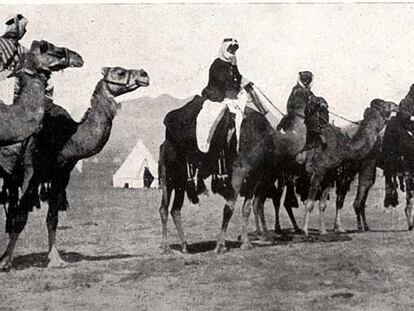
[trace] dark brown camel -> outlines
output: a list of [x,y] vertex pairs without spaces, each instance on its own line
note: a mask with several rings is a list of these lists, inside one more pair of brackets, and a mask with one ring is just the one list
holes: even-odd
[[[407,124],[397,116],[396,118],[393,118],[392,122],[387,128],[384,137],[384,144],[383,148],[384,158],[384,172],[386,179],[386,197],[384,201],[385,205],[390,205],[394,206],[398,205],[398,191],[397,193],[398,184],[397,180],[400,179],[400,186],[405,187],[406,197],[406,201],[405,214],[409,231],[413,231],[414,225],[413,213],[414,195],[414,141],[411,124]],[[412,85],[410,92],[414,88]]]
[[[264,215],[264,204],[267,198],[273,199],[272,200],[275,212],[275,220],[274,231],[277,235],[283,233],[279,219],[279,213],[283,192],[286,190],[284,205],[286,211],[292,224],[293,228],[296,233],[302,232],[298,225],[294,216],[293,209],[298,207],[298,200],[296,199],[295,188],[295,182],[296,176],[293,176],[292,170],[288,170],[284,167],[276,168],[275,168],[266,172],[261,178],[256,188],[253,204],[253,210],[255,218],[256,231],[259,237],[265,240],[272,238],[272,235],[267,226]],[[299,164],[295,164],[299,169],[304,170],[303,165]]]
[[[334,170],[332,170],[331,179],[332,184],[335,183],[336,189],[336,216],[334,226],[334,231],[339,232],[345,232],[341,224],[341,213],[346,195],[350,188],[351,183],[357,174],[359,175],[357,193],[353,206],[357,217],[357,226],[359,231],[363,230],[368,231],[369,229],[365,216],[365,205],[369,191],[375,181],[377,165],[381,167],[383,162],[381,153],[382,139],[382,135],[383,131],[381,131],[373,148],[366,157],[358,161],[349,160],[342,163]],[[286,169],[286,165],[279,170],[276,170],[276,175],[266,175],[267,179],[262,179],[259,183],[253,206],[254,206],[256,226],[258,234],[267,238],[271,237],[265,221],[263,210],[266,197],[272,197],[275,210],[275,233],[281,233],[279,218],[280,201],[285,187],[286,187],[286,196],[284,205],[296,232],[300,232],[293,214],[292,207],[298,207],[298,200],[296,199],[293,180],[299,180],[298,188],[305,189],[305,193],[301,193],[302,201],[306,200],[306,193],[309,180],[304,165],[300,166],[293,163],[289,169]],[[358,125],[352,125],[351,127],[341,128],[340,132],[351,141],[358,129]],[[273,192],[269,191],[269,186],[275,188]],[[259,216],[263,229],[263,233],[260,227],[259,220]],[[291,171],[293,166],[296,172]],[[277,187],[273,186],[276,180]]]
[[149,78],[146,72],[142,70],[127,70],[120,67],[105,67],[102,72],[104,77],[98,83],[92,96],[91,105],[79,123],[73,121],[63,108],[55,105],[51,107],[41,131],[29,141],[25,150],[24,161],[34,168],[31,176],[25,176],[28,186],[21,199],[17,209],[8,213],[8,231],[10,238],[7,248],[1,259],[7,258],[3,269],[7,270],[11,267],[13,253],[17,240],[27,221],[28,213],[38,203],[38,188],[41,183],[47,183],[51,185],[46,195],[49,208],[46,220],[49,238],[49,262],[48,267],[62,267],[66,263],[61,259],[55,245],[59,210],[66,210],[68,206],[66,195],[66,187],[70,178],[70,173],[80,159],[87,158],[100,152],[108,140],[112,126],[112,121],[119,106],[114,97],[136,90],[140,87],[149,86]]
[[6,105],[0,101],[0,145],[10,145],[25,140],[40,128],[43,117],[45,105],[45,101],[44,96],[46,84],[51,72],[60,70],[69,67],[81,67],[83,64],[83,60],[77,53],[66,48],[58,47],[46,41],[33,41],[29,52],[22,55],[20,62],[20,67],[14,73],[18,80],[21,88],[19,96],[14,100],[12,105]]
[[[329,127],[325,130],[325,134],[328,139],[328,148],[322,152],[316,149],[308,151],[306,158],[306,170],[310,177],[310,182],[305,209],[305,213],[303,230],[306,235],[308,234],[309,219],[310,214],[314,207],[318,206],[320,214],[320,232],[325,234],[324,213],[327,203],[322,199],[326,198],[330,183],[329,176],[335,176],[337,168],[341,165],[349,161],[363,163],[363,160],[369,158],[375,149],[375,145],[392,113],[398,111],[398,106],[394,103],[376,99],[371,102],[371,107],[366,109],[364,113],[364,117],[355,136],[351,139],[341,134],[339,130],[333,130],[333,127]],[[357,218],[365,223],[365,211],[363,202],[358,207],[362,209],[357,212]],[[338,207],[335,223],[336,228],[341,229],[340,220],[340,215],[341,209]],[[364,189],[362,179],[366,179],[364,172],[360,172],[360,187]],[[365,191],[359,190],[357,198],[366,198]],[[367,172],[373,172],[370,168]]]
[[[251,173],[259,174],[274,161],[281,161],[294,157],[304,148],[306,140],[306,127],[304,121],[304,113],[307,101],[307,97],[304,92],[294,112],[290,127],[283,131],[276,131],[270,124],[264,116],[251,109],[246,108],[245,115],[241,128],[239,155],[227,164],[231,178],[231,189],[226,193],[221,193],[227,202],[224,208],[222,228],[215,251],[219,252],[224,246],[225,242],[224,237],[230,220],[234,210],[235,203],[246,177]],[[165,252],[169,250],[169,245],[167,241],[167,230],[168,208],[173,190],[175,195],[171,213],[181,241],[183,252],[187,252],[187,245],[183,230],[181,218],[181,209],[183,204],[185,192],[189,192],[187,180],[188,176],[187,165],[188,161],[195,158],[194,162],[197,162],[197,152],[194,147],[195,140],[194,136],[186,135],[187,139],[181,145],[176,142],[175,137],[169,133],[169,123],[165,122],[167,126],[166,133],[166,139],[160,148],[159,176],[162,183],[162,200],[160,210],[163,232],[162,248]],[[243,209],[243,216],[250,212],[250,205],[254,192],[254,187],[246,187],[246,199]],[[243,237],[243,248],[250,246],[246,231]],[[179,119],[184,114],[181,110],[181,114],[177,113],[175,117]],[[194,120],[197,113],[193,114],[189,120]],[[191,122],[186,127],[194,128]],[[166,120],[172,117],[167,115]]]

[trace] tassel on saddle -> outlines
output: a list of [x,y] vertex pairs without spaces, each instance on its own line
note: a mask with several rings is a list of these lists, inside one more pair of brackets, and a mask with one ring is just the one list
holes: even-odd
[[195,181],[194,183],[194,178],[196,171],[193,164],[189,163],[187,159],[186,168],[187,175],[186,178],[186,190],[188,198],[193,204],[197,204],[199,203],[199,199],[196,190]]
[[216,172],[213,173],[212,178],[211,184],[212,190],[213,193],[217,193],[222,195],[226,198],[230,196],[232,193],[231,179],[230,178],[226,163],[226,158],[225,151],[221,150],[219,154]]

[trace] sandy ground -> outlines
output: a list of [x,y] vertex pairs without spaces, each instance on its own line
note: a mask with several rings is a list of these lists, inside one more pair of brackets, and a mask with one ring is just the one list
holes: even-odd
[[[323,237],[314,234],[309,238],[287,232],[272,245],[259,243],[251,250],[240,250],[238,240],[241,229],[240,201],[229,228],[230,252],[218,255],[212,252],[221,222],[223,202],[218,196],[203,197],[200,205],[184,204],[183,215],[186,235],[190,244],[190,254],[186,255],[176,251],[169,255],[162,255],[159,248],[161,240],[161,226],[158,212],[160,197],[159,190],[142,191],[113,188],[84,183],[79,179],[70,185],[69,195],[72,209],[61,214],[58,235],[58,248],[69,265],[61,269],[47,269],[47,233],[45,223],[46,207],[31,213],[28,224],[18,243],[13,270],[9,273],[0,273],[0,310],[228,310],[410,310],[414,302],[414,233],[406,231],[406,224],[402,206],[386,213],[382,208],[383,193],[381,183],[370,193],[367,214],[372,231],[367,233],[357,233],[352,205],[353,193],[346,201],[343,224],[349,231],[344,234],[329,233]],[[179,249],[175,226],[169,221],[170,239],[175,249]],[[332,199],[326,217],[329,228],[333,226],[334,208]],[[269,201],[266,206],[267,221],[273,226],[273,209]],[[4,248],[8,239],[3,231],[0,235],[0,248]],[[312,228],[318,227],[318,214],[314,211],[311,222]],[[302,223],[303,207],[295,210],[298,222]],[[286,214],[282,211],[282,227],[290,227]],[[0,227],[4,229],[4,211],[0,210]],[[254,230],[252,217],[250,228]]]

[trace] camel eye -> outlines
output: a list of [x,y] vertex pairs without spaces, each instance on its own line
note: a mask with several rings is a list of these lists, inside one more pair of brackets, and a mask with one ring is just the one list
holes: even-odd
[[126,76],[126,72],[125,71],[121,71],[120,73],[119,71],[119,76],[121,77],[125,77]]

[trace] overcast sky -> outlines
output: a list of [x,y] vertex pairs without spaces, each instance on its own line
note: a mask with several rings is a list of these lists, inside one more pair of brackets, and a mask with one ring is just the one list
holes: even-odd
[[123,98],[127,99],[144,95],[155,96],[166,93],[183,99],[200,92],[207,82],[209,66],[216,56],[223,38],[233,36],[239,40],[238,62],[241,73],[254,82],[284,111],[290,91],[296,82],[298,70],[310,70],[315,74],[314,93],[326,98],[332,110],[352,119],[359,119],[371,100],[376,97],[399,102],[414,81],[414,6],[410,4],[244,4],[206,5],[194,4],[110,5],[89,5],[37,5],[0,6],[0,20],[5,20],[7,16],[19,12],[29,18],[28,31],[22,43],[28,47],[33,39],[43,39],[74,49],[82,55],[85,61],[84,68],[67,70],[62,74],[58,73],[53,76],[56,102],[69,110],[78,120],[87,107],[94,87],[100,76],[100,69],[105,66],[120,66],[145,69],[150,75],[151,85]]

